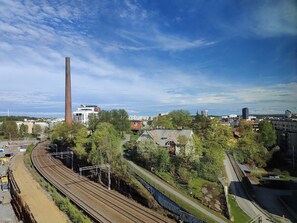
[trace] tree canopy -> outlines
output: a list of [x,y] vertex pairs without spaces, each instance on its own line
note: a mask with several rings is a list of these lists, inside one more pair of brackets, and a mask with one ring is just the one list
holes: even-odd
[[88,156],[88,160],[92,165],[108,163],[112,165],[113,167],[117,166],[117,160],[121,158],[120,138],[119,138],[117,133],[113,125],[109,123],[100,123],[98,126],[97,130],[93,133],[90,140],[91,140],[91,150]]
[[16,139],[18,136],[18,129],[17,125],[15,121],[3,121],[2,125],[2,129],[4,136],[8,139]]
[[234,150],[234,152],[238,161],[242,163],[244,162],[247,163],[254,163],[261,167],[262,167],[266,166],[266,162],[271,158],[271,154],[270,154],[262,141],[261,136],[259,133],[255,132],[250,124],[246,121],[240,121],[239,125],[240,137],[237,144],[237,149]]
[[88,128],[94,132],[97,128],[100,122],[101,123],[109,123],[113,125],[116,130],[122,134],[124,133],[122,132],[129,131],[130,129],[130,123],[128,113],[123,109],[114,109],[110,111],[103,110],[98,113],[98,115],[94,115],[89,118]]
[[171,119],[169,115],[161,115],[163,116],[159,116],[155,118],[154,119],[152,125],[155,128],[173,129],[174,129],[174,127],[172,123]]
[[263,143],[264,147],[268,148],[266,149],[271,149],[276,143],[276,132],[272,125],[272,124],[269,120],[265,119],[259,123],[259,131],[262,143]]
[[192,118],[190,112],[186,110],[175,110],[169,113],[169,117],[171,118],[172,123],[175,128],[189,128],[191,124],[192,120]]

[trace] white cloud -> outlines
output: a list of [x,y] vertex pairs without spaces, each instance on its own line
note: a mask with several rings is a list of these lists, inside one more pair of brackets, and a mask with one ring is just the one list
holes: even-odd
[[259,7],[251,14],[250,18],[253,23],[250,28],[253,32],[262,37],[270,37],[282,35],[297,35],[297,4],[295,0],[289,0],[285,1],[264,1],[264,3],[259,5]]
[[117,33],[124,39],[125,39],[134,44],[133,48],[128,45],[125,47],[118,45],[120,48],[136,50],[152,50],[175,51],[181,51],[185,50],[198,48],[212,45],[218,43],[215,41],[211,41],[200,39],[188,40],[190,39],[180,37],[176,35],[165,34],[161,32],[155,27],[150,29],[146,32],[140,31],[142,32],[126,31],[121,31]]
[[[64,109],[64,56],[71,56],[73,106],[83,103],[95,103],[106,109],[119,108],[125,108],[134,113],[157,110],[162,111],[169,111],[177,107],[194,108],[201,106],[214,108],[227,107],[241,107],[240,103],[247,103],[260,110],[266,107],[271,110],[279,107],[284,108],[296,103],[296,83],[268,86],[260,86],[249,88],[242,86],[237,86],[230,82],[219,83],[204,73],[179,69],[174,65],[167,65],[161,69],[156,65],[147,65],[144,60],[143,67],[130,68],[129,64],[122,63],[116,64],[117,55],[112,53],[110,57],[100,51],[98,46],[110,51],[117,50],[126,51],[149,50],[154,49],[173,52],[208,46],[216,43],[211,41],[200,39],[190,39],[186,37],[162,33],[158,28],[152,28],[143,33],[135,31],[115,31],[121,36],[125,43],[107,41],[100,39],[95,41],[88,37],[82,32],[74,30],[70,22],[81,18],[85,10],[77,11],[75,6],[72,10],[63,5],[35,4],[29,1],[23,2],[4,1],[4,6],[0,7],[0,30],[0,68],[1,82],[0,97],[0,111],[12,107],[26,111],[31,109],[58,112]],[[145,13],[136,2],[125,1],[128,10],[137,14],[144,13],[143,19],[146,19]]]

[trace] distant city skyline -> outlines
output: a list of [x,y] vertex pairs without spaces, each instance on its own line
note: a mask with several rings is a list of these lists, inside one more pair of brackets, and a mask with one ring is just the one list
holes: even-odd
[[25,115],[37,117],[63,117],[64,112],[65,82],[65,57],[71,57],[72,92],[72,108],[73,112],[81,104],[97,104],[104,110],[125,109],[131,115],[153,115],[179,109],[185,109],[194,114],[198,111],[207,110],[210,115],[241,114],[242,108],[247,107],[250,114],[284,114],[287,109],[297,114],[297,3],[293,0],[284,1],[270,0],[230,2],[178,0],[148,1],[129,0],[117,1],[102,0],[78,1],[29,1],[3,0],[0,6],[0,73],[1,77],[0,94],[0,115],[6,115],[9,109],[10,115]]

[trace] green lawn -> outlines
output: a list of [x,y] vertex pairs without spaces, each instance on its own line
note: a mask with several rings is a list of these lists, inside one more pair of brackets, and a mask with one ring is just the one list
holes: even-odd
[[250,217],[242,211],[235,200],[232,196],[233,195],[228,195],[228,200],[230,205],[231,213],[234,219],[234,222],[237,223],[246,223],[249,219],[250,221]]

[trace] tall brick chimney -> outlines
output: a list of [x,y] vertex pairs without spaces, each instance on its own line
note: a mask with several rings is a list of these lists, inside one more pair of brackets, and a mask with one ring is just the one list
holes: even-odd
[[66,57],[65,60],[65,123],[70,125],[72,122],[72,110],[71,93],[71,84],[70,67],[70,57]]

